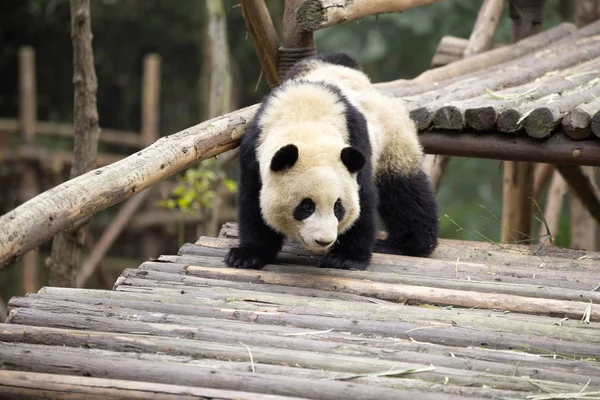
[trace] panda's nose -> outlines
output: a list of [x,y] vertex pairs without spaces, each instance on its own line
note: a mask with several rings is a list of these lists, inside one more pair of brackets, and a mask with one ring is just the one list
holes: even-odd
[[319,245],[323,247],[327,247],[333,243],[333,241],[325,241],[315,240],[315,242]]

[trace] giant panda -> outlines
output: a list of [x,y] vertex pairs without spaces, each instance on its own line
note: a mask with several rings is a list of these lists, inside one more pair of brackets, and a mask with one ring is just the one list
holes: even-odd
[[[298,241],[307,249],[323,255],[319,266],[329,268],[365,270],[374,251],[393,254],[427,257],[437,246],[438,223],[436,199],[428,176],[424,171],[424,156],[415,128],[402,100],[385,96],[375,89],[354,59],[342,52],[311,57],[297,63],[288,74],[287,79],[266,97],[248,126],[241,142],[238,208],[239,246],[230,249],[225,258],[227,265],[235,268],[258,269],[274,261],[286,238]],[[387,239],[377,242],[377,210],[388,233]]]

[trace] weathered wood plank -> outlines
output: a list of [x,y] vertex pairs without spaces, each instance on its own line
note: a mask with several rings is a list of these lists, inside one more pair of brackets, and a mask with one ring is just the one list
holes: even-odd
[[[256,363],[278,365],[277,361],[261,355],[268,347],[275,347],[280,349],[303,350],[320,354],[327,353],[332,360],[339,356],[360,357],[377,363],[374,368],[385,368],[384,364],[379,365],[379,359],[395,362],[421,364],[423,369],[427,365],[434,365],[438,371],[431,371],[418,376],[424,380],[451,379],[454,385],[464,385],[469,382],[464,378],[457,381],[453,375],[464,366],[463,359],[448,355],[414,352],[400,352],[387,348],[377,348],[361,345],[339,345],[332,341],[325,341],[327,335],[321,335],[322,340],[311,340],[299,336],[289,337],[269,337],[247,334],[247,338],[239,339],[245,334],[234,332],[226,333],[222,330],[208,331],[207,342],[176,338],[167,338],[144,335],[89,331],[84,334],[80,331],[64,329],[29,327],[14,325],[6,325],[0,332],[0,340],[9,342],[60,346],[66,342],[69,347],[92,348],[112,351],[183,356],[199,359],[212,356],[205,351],[212,343],[229,343],[242,352],[231,361],[244,360],[247,356],[244,348],[239,345],[241,341],[252,348],[253,358]],[[526,359],[519,361],[519,376],[534,376],[539,379],[565,383],[582,382],[588,378],[593,386],[597,383],[599,368],[594,368],[593,364],[582,361],[577,363],[569,362],[562,365],[549,363],[544,365]],[[475,359],[470,361],[470,371],[486,374],[489,380],[495,379],[494,375],[513,376],[515,371],[513,363],[501,363]],[[324,362],[308,362],[295,359],[305,368],[331,370],[331,368],[319,368]],[[354,367],[336,364],[335,371],[344,372],[339,369],[351,369],[350,373],[355,373]],[[396,364],[396,369],[404,369],[405,365]],[[216,335],[223,333],[226,337],[225,341]],[[438,373],[446,374],[439,378],[435,377]],[[578,372],[574,373],[572,368],[577,368]],[[276,340],[272,346],[271,340]],[[328,365],[335,364],[329,361]]]
[[128,381],[117,379],[109,379],[16,371],[0,370],[0,398],[26,399],[71,400],[101,400],[105,399],[134,400],[154,399],[159,400],[189,400],[193,399],[206,400],[210,399],[219,400],[229,399],[233,400],[242,398],[250,400],[300,400],[299,397],[278,396],[245,392],[202,388],[145,382]]
[[[421,391],[399,390],[331,380],[318,380],[287,376],[281,376],[248,372],[226,371],[194,365],[193,360],[163,356],[135,355],[129,357],[124,353],[78,349],[53,346],[14,344],[0,343],[0,361],[3,365],[12,369],[18,368],[25,371],[48,373],[74,374],[111,379],[118,379],[201,387],[225,390],[235,390],[286,396],[293,396],[311,399],[336,400],[340,398],[366,399],[374,397],[385,400],[412,399],[416,396],[425,399],[459,399],[459,397],[450,395],[431,394]],[[558,387],[571,389],[576,385],[556,384]],[[248,360],[247,349],[239,345],[247,353],[243,360]]]

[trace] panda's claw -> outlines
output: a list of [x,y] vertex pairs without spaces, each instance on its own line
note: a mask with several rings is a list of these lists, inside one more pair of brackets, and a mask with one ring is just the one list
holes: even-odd
[[231,248],[229,252],[225,255],[225,261],[229,267],[240,269],[262,269],[267,263],[264,257],[262,257],[256,249],[248,248],[243,248],[240,247],[236,248]]
[[320,268],[328,268],[350,270],[350,269],[363,270],[367,268],[369,264],[368,260],[364,261],[352,259],[340,254],[330,253],[324,256],[319,265]]

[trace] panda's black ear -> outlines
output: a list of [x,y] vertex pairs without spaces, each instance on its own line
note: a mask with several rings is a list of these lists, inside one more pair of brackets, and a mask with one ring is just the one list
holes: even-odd
[[298,158],[298,149],[294,144],[289,144],[284,146],[277,151],[273,157],[271,161],[270,167],[272,171],[277,172],[282,170],[288,167],[292,167],[296,162]]
[[347,147],[341,150],[341,159],[344,164],[348,170],[352,173],[356,172],[362,169],[366,163],[366,159],[362,152],[357,149],[353,147]]

